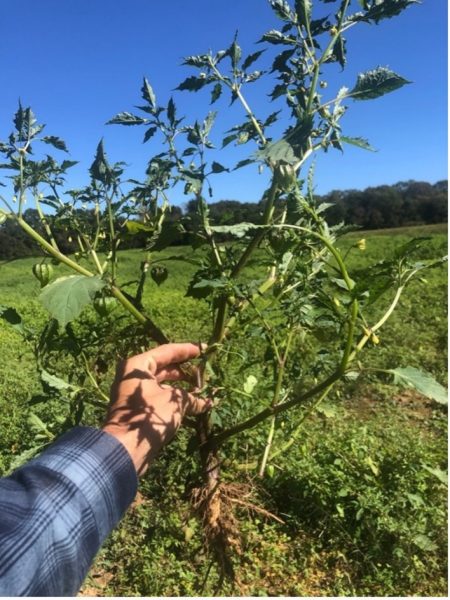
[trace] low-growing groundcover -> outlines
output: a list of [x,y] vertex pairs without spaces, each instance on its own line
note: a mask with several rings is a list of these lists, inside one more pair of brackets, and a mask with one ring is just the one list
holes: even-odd
[[[144,594],[303,593],[318,586],[327,592],[433,590],[443,582],[442,499],[446,482],[442,449],[443,412],[447,399],[442,370],[433,359],[430,324],[441,326],[426,301],[435,282],[442,281],[442,238],[397,239],[375,249],[369,262],[366,237],[343,237],[349,228],[326,223],[327,208],[314,194],[314,168],[309,163],[316,152],[342,150],[348,144],[372,151],[367,140],[343,134],[344,115],[353,103],[375,100],[410,83],[388,67],[369,68],[349,82],[345,68],[352,27],[376,26],[416,3],[412,0],[269,1],[277,28],[262,34],[260,50],[246,55],[235,35],[227,49],[186,57],[183,63],[194,71],[166,102],[144,77],[138,113],[120,112],[109,123],[145,129],[144,141],[151,154],[142,180],[126,179],[125,162],[109,163],[103,139],[98,144],[86,187],[72,191],[64,179],[74,160],[57,160],[51,153],[68,152],[64,141],[46,131],[31,109],[19,103],[8,138],[0,142],[1,168],[9,172],[14,192],[1,194],[0,222],[14,222],[39,248],[40,258],[28,266],[39,288],[39,302],[18,296],[28,285],[14,278],[0,308],[1,321],[8,327],[6,353],[19,368],[6,371],[5,387],[17,393],[3,463],[11,469],[75,424],[102,422],[117,359],[169,341],[204,340],[208,344],[195,365],[186,366],[186,382],[215,401],[209,413],[187,420],[185,429],[155,464],[141,487],[144,495],[99,559],[104,584]],[[261,223],[216,224],[208,212],[216,175],[236,176],[240,168],[253,168],[268,184],[260,202]],[[224,99],[241,108],[243,120],[220,136],[217,110],[192,122],[181,116],[180,94],[209,91],[210,102],[225,109]],[[172,247],[182,225],[167,217],[181,190],[196,205],[189,222],[189,249]],[[265,95],[269,84],[275,110],[266,102],[257,116],[249,103],[248,86]],[[224,165],[212,153],[218,144],[237,148],[238,164]],[[145,251],[120,252],[124,241],[136,235],[146,238]],[[325,77],[339,65],[343,86],[333,89]],[[74,255],[54,236],[54,226],[77,246]],[[24,219],[25,206],[32,200],[38,216],[31,224]],[[399,322],[394,315],[408,297],[412,305]],[[20,416],[26,402],[29,408],[26,434]],[[416,407],[419,393],[436,405]],[[389,384],[410,390],[395,398]],[[13,389],[17,371],[26,378]],[[14,263],[1,266],[13,273]]]

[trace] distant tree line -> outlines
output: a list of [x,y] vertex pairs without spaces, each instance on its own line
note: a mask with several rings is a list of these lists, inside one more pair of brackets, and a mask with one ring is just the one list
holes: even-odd
[[[447,221],[448,181],[444,180],[433,184],[423,182],[409,181],[357,190],[333,191],[323,196],[317,196],[317,202],[331,204],[327,209],[327,217],[330,224],[344,223],[355,225],[363,229],[373,229],[399,227],[408,225],[441,223]],[[261,203],[241,202],[234,200],[222,200],[209,205],[210,221],[216,225],[229,225],[244,222],[260,223],[263,208]],[[7,219],[0,227],[0,261],[39,254],[37,246],[12,220]],[[177,206],[172,207],[168,220],[182,224],[187,233],[181,233],[174,239],[174,243],[181,244],[189,243],[192,220],[196,218],[196,202],[191,200],[183,210]],[[75,252],[77,248],[70,231],[63,227],[54,225],[52,229],[57,243],[63,252]],[[121,246],[123,248],[144,247],[148,235],[143,232],[125,239]],[[29,208],[24,214],[25,219],[37,230],[43,230],[37,211]],[[77,217],[86,221],[95,227],[95,216],[93,211],[79,210]]]

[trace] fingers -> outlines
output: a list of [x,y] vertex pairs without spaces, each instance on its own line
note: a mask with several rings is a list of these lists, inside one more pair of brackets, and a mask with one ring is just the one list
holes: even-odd
[[186,416],[193,416],[201,414],[208,411],[212,406],[212,401],[209,399],[204,399],[196,396],[192,394],[186,392],[183,399],[184,401],[184,411],[183,411]]
[[200,354],[201,348],[199,344],[187,343],[173,343],[169,344],[165,344],[157,347],[136,357],[141,363],[145,363],[145,368],[148,369],[154,376],[158,370],[159,371],[173,364],[178,364],[190,360],[199,356]]
[[156,374],[156,379],[158,383],[165,381],[176,381],[189,380],[189,374],[186,373],[180,368],[175,365],[170,365],[167,367],[159,370]]

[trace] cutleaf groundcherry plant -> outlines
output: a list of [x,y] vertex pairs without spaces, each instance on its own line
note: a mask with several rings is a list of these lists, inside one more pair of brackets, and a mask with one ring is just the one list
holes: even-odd
[[[277,457],[292,448],[302,424],[337,384],[364,374],[364,348],[379,344],[378,335],[412,278],[435,263],[414,260],[415,250],[424,240],[415,240],[399,248],[391,258],[359,271],[350,271],[336,241],[347,229],[327,226],[326,208],[315,200],[311,159],[318,152],[342,151],[349,144],[371,151],[368,140],[343,133],[344,116],[354,103],[373,101],[410,83],[388,67],[372,66],[349,82],[345,70],[352,28],[375,26],[409,8],[417,0],[270,0],[275,27],[262,35],[255,52],[245,54],[236,35],[228,48],[185,58],[183,64],[193,71],[176,89],[175,96],[161,102],[146,77],[142,83],[140,105],[132,112],[119,112],[108,123],[141,128],[149,161],[142,181],[124,179],[125,163],[109,164],[102,140],[98,145],[86,188],[65,190],[65,174],[76,163],[38,152],[46,145],[61,153],[68,152],[64,140],[45,133],[31,109],[18,104],[13,131],[0,147],[14,190],[13,197],[2,196],[1,220],[12,219],[40,246],[44,258],[32,269],[42,288],[40,299],[51,315],[48,323],[34,343],[45,389],[69,399],[70,422],[80,421],[87,406],[103,407],[109,398],[105,364],[144,345],[170,341],[155,315],[151,291],[170,279],[170,260],[195,263],[195,272],[184,293],[198,302],[210,325],[206,348],[197,366],[188,373],[202,393],[214,398],[213,410],[191,422],[190,456],[197,456],[204,483],[193,494],[194,505],[201,511],[210,545],[217,551],[225,572],[230,566],[229,548],[236,545],[236,524],[229,507],[232,473],[244,468],[262,477],[271,473]],[[267,188],[260,200],[261,222],[221,225],[210,221],[208,207],[216,173],[238,179],[244,167],[267,179]],[[222,136],[215,129],[216,111],[187,123],[179,107],[186,93],[207,94],[213,107],[231,103],[242,108],[241,120]],[[172,199],[182,191],[196,205],[196,213],[190,215],[188,238],[195,252],[159,255],[183,232],[183,224],[170,219]],[[413,386],[444,404],[444,390],[428,375],[412,367],[399,365],[386,372],[398,383]],[[137,234],[146,238],[138,279],[121,285],[121,243]],[[247,147],[247,157],[228,167],[210,157],[219,141],[222,147],[236,147],[240,158]],[[100,323],[93,334],[84,338],[77,325],[92,302]],[[1,314],[30,341],[33,337],[13,307],[2,307]],[[74,358],[77,368],[64,378],[58,373],[53,357],[65,354]],[[70,255],[59,247],[53,228],[64,227],[77,249]],[[260,86],[267,103],[258,103],[260,115],[253,110],[246,90]],[[341,71],[342,87],[333,90],[327,81],[327,71]],[[37,210],[39,224],[32,226],[24,217],[26,202]],[[55,278],[53,266],[64,264],[73,273]],[[365,241],[359,240],[349,252],[362,252]]]

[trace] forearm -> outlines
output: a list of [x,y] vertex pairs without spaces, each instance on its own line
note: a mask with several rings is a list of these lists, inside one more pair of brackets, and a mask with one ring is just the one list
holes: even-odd
[[0,509],[2,517],[0,527],[0,595],[76,595],[95,555],[106,537],[118,522],[134,497],[137,487],[137,475],[130,456],[121,444],[109,434],[95,429],[78,427],[66,434],[51,446],[40,456],[8,477],[0,480]]

